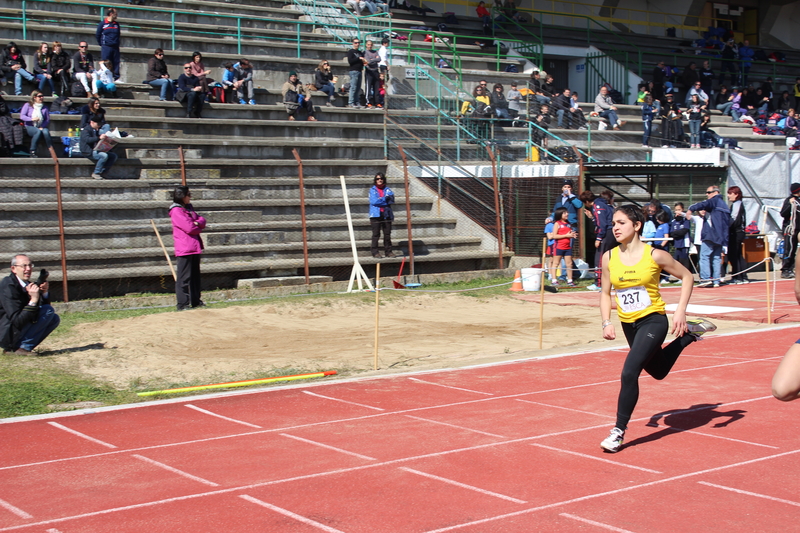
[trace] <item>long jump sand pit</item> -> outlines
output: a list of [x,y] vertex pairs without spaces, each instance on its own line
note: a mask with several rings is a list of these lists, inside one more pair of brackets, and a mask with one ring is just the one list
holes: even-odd
[[[209,383],[292,373],[335,370],[347,375],[372,373],[375,324],[374,295],[366,294],[343,297],[290,298],[254,305],[204,308],[182,312],[170,312],[78,325],[68,333],[47,341],[41,348],[57,352],[51,356],[56,364],[99,378],[121,388],[155,388],[192,383]],[[454,367],[614,346],[626,346],[619,329],[616,342],[602,340],[598,306],[544,304],[543,350],[539,350],[539,302],[519,299],[513,293],[483,297],[468,293],[389,293],[382,299],[379,315],[380,326],[379,373]],[[720,333],[755,324],[737,321],[717,321]],[[546,302],[557,301],[559,295],[550,295]],[[84,345],[97,348],[71,351]]]

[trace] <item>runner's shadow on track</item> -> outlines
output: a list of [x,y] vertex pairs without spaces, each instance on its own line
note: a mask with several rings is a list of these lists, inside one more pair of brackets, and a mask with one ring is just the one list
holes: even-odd
[[43,356],[49,356],[94,350],[106,349],[105,343],[94,343],[86,345],[77,347],[73,347],[56,350],[43,350],[40,355]]
[[670,435],[707,426],[717,419],[726,419],[716,423],[710,427],[719,428],[724,427],[738,420],[744,418],[746,411],[738,409],[723,412],[715,410],[721,403],[715,404],[697,404],[685,409],[677,409],[654,414],[646,425],[650,427],[659,427],[659,421],[663,416],[664,429],[633,440],[625,444],[624,447],[630,447],[654,441]]

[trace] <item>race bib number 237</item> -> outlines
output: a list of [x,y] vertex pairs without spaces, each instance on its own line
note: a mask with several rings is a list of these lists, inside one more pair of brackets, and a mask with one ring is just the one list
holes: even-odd
[[650,306],[652,302],[644,286],[636,286],[628,288],[616,290],[617,303],[620,309],[626,313],[633,313],[644,309]]

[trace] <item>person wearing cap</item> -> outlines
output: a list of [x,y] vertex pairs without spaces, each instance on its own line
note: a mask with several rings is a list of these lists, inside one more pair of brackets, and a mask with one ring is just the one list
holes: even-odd
[[687,212],[687,218],[691,219],[693,212],[702,210],[706,212],[706,220],[702,227],[701,237],[702,241],[700,253],[700,286],[708,286],[713,283],[713,287],[719,287],[722,278],[721,273],[721,256],[723,247],[727,246],[728,242],[731,211],[720,195],[720,187],[709,184],[706,191],[707,199],[690,206]]
[[305,87],[299,80],[296,71],[290,71],[288,80],[283,84],[282,88],[283,102],[287,110],[289,121],[295,121],[295,115],[300,108],[305,109],[308,115],[308,121],[314,121],[318,120],[314,116],[314,107],[309,95]]
[[782,229],[784,237],[784,256],[781,271],[781,277],[785,279],[790,279],[795,277],[795,263],[798,241],[798,233],[800,233],[800,203],[797,202],[800,197],[800,183],[792,183],[790,186],[790,196],[785,199],[780,212],[783,219]]

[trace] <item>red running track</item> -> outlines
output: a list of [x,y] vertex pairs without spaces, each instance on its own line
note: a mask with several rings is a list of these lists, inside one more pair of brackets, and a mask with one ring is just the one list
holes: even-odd
[[713,336],[689,347],[665,381],[641,378],[641,397],[621,453],[603,454],[598,445],[613,425],[619,376],[625,350],[607,350],[453,370],[221,394],[82,413],[3,420],[0,426],[0,531],[63,533],[134,532],[364,532],[649,532],[701,531],[740,532],[795,530],[800,522],[800,444],[797,405],[780,403],[770,396],[770,379],[780,357],[798,337],[797,329],[784,326],[756,332]]

